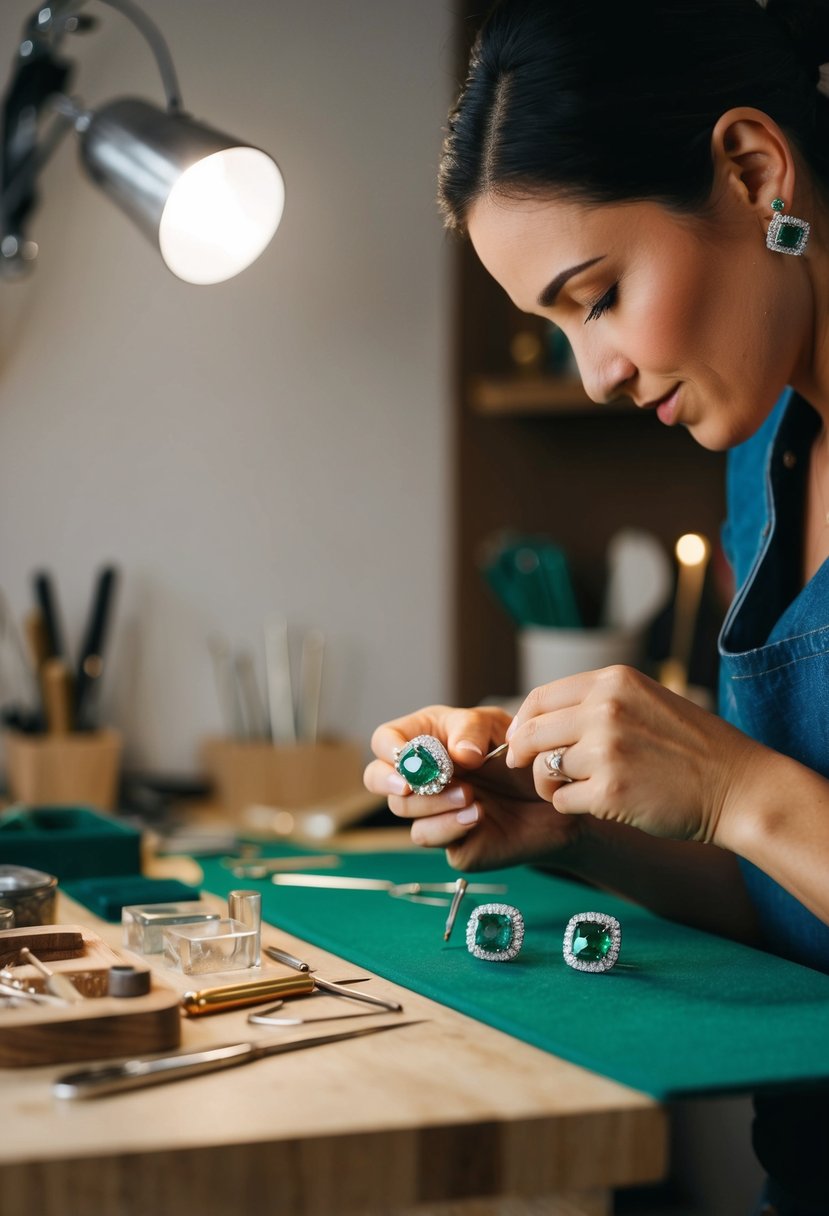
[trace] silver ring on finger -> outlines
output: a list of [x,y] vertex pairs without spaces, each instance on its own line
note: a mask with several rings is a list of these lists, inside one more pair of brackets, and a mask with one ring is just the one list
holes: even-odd
[[557,780],[568,783],[572,782],[574,779],[566,774],[562,769],[563,758],[567,748],[563,747],[559,747],[547,754],[544,759],[544,764],[549,774]]

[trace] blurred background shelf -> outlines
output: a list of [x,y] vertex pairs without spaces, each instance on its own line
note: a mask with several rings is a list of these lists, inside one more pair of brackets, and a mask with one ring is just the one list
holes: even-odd
[[632,413],[635,407],[628,402],[620,402],[607,405],[598,405],[588,397],[578,378],[547,374],[472,375],[467,389],[469,408],[476,414],[488,416],[579,415],[602,415],[612,412]]

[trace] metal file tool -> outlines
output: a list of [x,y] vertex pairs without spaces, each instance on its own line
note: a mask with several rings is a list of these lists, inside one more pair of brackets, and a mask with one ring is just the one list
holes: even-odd
[[181,1053],[158,1057],[128,1059],[116,1064],[104,1065],[65,1074],[57,1078],[52,1089],[54,1096],[65,1099],[89,1099],[123,1092],[238,1066],[271,1056],[419,1024],[422,1019],[360,1028],[286,1042],[282,1040],[261,1042],[245,1041],[201,1051]]

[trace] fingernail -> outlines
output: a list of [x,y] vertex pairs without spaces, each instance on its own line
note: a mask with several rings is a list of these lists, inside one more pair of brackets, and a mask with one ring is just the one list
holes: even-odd
[[455,745],[455,751],[467,751],[475,754],[479,757],[483,757],[483,751],[478,745],[471,741],[466,739],[458,741]]
[[394,772],[387,777],[387,792],[394,794],[401,795],[407,794],[410,790],[409,784],[401,774]]
[[450,805],[456,807],[466,807],[468,803],[468,795],[462,786],[454,786],[446,791],[446,798]]
[[460,824],[467,825],[477,822],[480,816],[480,810],[477,804],[473,804],[457,813],[456,819]]
[[510,747],[507,751],[505,757],[505,763],[507,767],[512,768],[516,765],[515,764],[514,757]]
[[513,734],[516,728],[516,722],[514,718],[508,727],[505,734],[505,740],[509,741]]

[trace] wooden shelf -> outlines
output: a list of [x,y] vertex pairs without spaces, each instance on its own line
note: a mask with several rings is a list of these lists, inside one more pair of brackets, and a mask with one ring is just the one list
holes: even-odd
[[604,414],[611,412],[631,412],[636,408],[627,402],[599,406],[588,397],[578,379],[536,375],[508,375],[504,376],[477,376],[470,379],[468,387],[468,398],[471,409],[476,414],[492,416],[539,415],[552,414],[565,415]]

